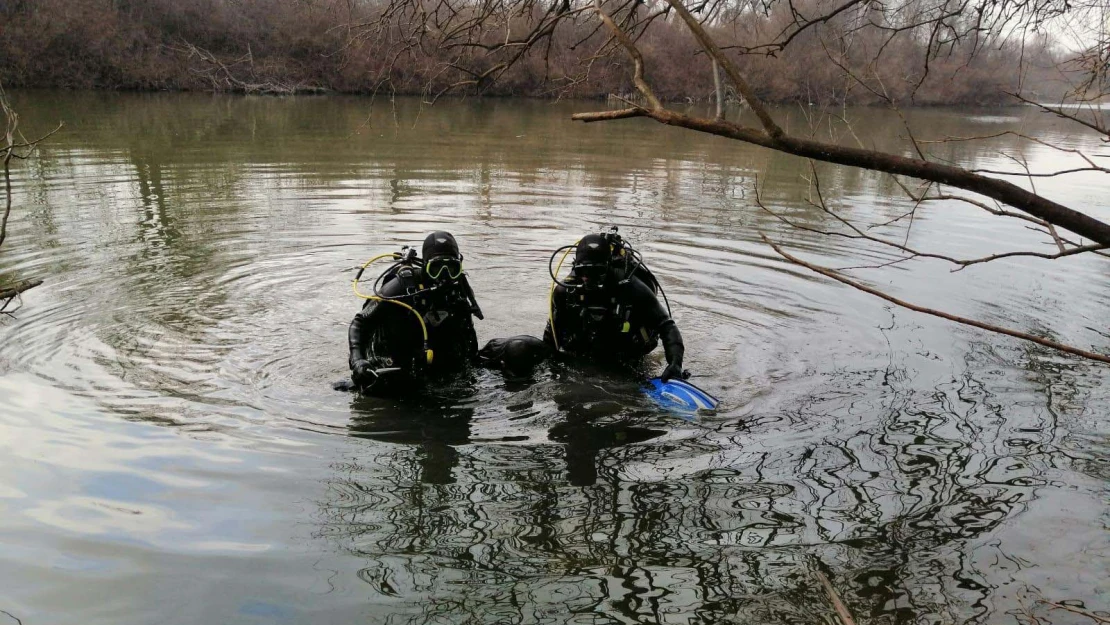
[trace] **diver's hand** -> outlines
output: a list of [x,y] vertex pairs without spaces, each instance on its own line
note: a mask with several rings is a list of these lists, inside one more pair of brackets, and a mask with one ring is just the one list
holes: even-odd
[[660,377],[663,382],[666,382],[673,378],[677,378],[681,380],[686,378],[689,374],[682,369],[682,362],[675,362],[673,363],[669,363],[662,373]]
[[370,362],[366,360],[357,360],[352,367],[352,380],[359,388],[371,385],[376,380],[377,376]]

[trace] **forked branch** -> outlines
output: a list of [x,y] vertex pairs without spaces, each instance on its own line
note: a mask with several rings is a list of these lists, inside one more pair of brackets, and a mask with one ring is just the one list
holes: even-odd
[[652,110],[663,110],[662,105],[646,81],[644,75],[644,63],[642,55],[634,43],[629,37],[602,8],[599,0],[594,0],[594,7],[599,17],[632,59],[634,64],[634,73],[633,80],[636,86],[648,103]]

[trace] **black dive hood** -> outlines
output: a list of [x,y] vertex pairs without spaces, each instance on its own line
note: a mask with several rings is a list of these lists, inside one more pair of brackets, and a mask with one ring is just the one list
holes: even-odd
[[598,234],[591,234],[583,237],[578,243],[576,247],[573,267],[593,267],[608,266],[612,252],[610,244],[604,235]]
[[436,231],[426,237],[423,243],[422,250],[422,257],[425,262],[431,259],[439,257],[448,257],[457,259],[461,259],[461,253],[456,240],[453,235],[445,231]]

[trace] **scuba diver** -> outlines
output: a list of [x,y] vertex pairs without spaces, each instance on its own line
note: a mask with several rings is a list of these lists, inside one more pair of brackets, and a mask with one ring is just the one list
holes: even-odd
[[[690,375],[682,369],[684,348],[680,331],[670,316],[669,301],[665,310],[655,295],[663,291],[657,279],[644,263],[640,254],[620,236],[615,226],[605,233],[585,235],[578,243],[558,248],[549,259],[549,272],[554,282],[550,297],[549,318],[542,340],[556,351],[601,362],[636,362],[662,343],[668,364],[660,376],[663,383],[673,378],[683,380]],[[557,272],[571,251],[574,255],[571,273],[561,282]],[[561,251],[563,256],[553,271],[551,265]]]
[[[350,369],[353,388],[372,394],[384,394],[407,390],[427,377],[460,371],[477,356],[477,338],[471,316],[484,319],[462,267],[463,256],[454,237],[448,232],[438,231],[426,236],[419,258],[415,250],[406,246],[398,253],[381,255],[370,260],[359,270],[353,284],[356,295],[367,300],[349,326]],[[370,264],[382,258],[391,258],[394,262],[373,283],[373,295],[359,292],[359,279]]]

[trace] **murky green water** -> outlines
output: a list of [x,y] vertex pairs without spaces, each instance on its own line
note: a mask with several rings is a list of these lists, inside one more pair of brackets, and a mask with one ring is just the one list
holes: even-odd
[[[804,202],[803,161],[638,120],[583,127],[567,118],[591,103],[446,102],[418,115],[409,101],[394,115],[380,101],[368,126],[368,101],[348,98],[262,99],[177,95],[17,93],[27,131],[68,122],[37,158],[16,169],[12,235],[0,254],[0,276],[46,279],[0,329],[0,610],[24,623],[822,623],[833,613],[814,576],[825,570],[861,623],[1017,623],[1026,593],[1110,610],[1110,369],[905,311],[783,263],[759,238],[760,231],[825,264],[841,266],[891,259],[843,240],[791,230],[754,206],[752,185],[758,178],[768,204],[816,228],[834,225]],[[544,370],[529,384],[479,370],[428,397],[403,402],[356,398],[329,389],[346,371],[346,328],[359,303],[348,291],[352,266],[444,227],[459,236],[485,316],[478,339],[543,330],[549,250],[612,222],[639,246],[667,289],[699,384],[724,399],[720,413],[687,420],[660,412],[639,396],[636,381],[594,371]],[[906,299],[1110,352],[1110,260],[1073,258],[1052,263],[1011,260],[954,273],[931,261],[860,274]],[[909,242],[969,257],[1039,241],[1025,228],[948,203],[918,211]],[[930,110],[909,115],[924,136],[988,134],[1015,127],[1051,143],[1107,153],[1097,140],[1041,116],[1017,112]],[[909,209],[889,180],[854,170],[820,168],[825,197],[862,222],[889,220]],[[1046,169],[1067,162],[1046,148],[1003,136],[986,147],[963,143],[938,148],[946,158],[993,168],[1012,165],[998,149]],[[1038,190],[1108,218],[1106,178],[1078,176],[1065,181],[1037,180]],[[864,144],[898,145],[901,122],[882,111],[853,111]],[[1054,624],[1083,619],[1054,611]]]

